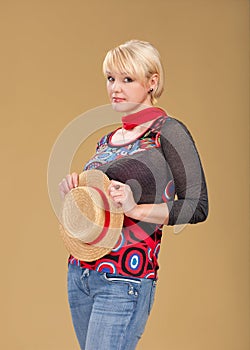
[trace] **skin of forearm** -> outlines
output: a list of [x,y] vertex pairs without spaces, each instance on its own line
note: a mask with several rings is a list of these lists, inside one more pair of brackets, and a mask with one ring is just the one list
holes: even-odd
[[160,204],[138,204],[135,206],[130,210],[126,212],[125,211],[126,217],[127,216],[133,219],[146,222],[158,224],[163,224],[167,225],[168,223],[169,215],[169,211],[167,206],[164,202]]

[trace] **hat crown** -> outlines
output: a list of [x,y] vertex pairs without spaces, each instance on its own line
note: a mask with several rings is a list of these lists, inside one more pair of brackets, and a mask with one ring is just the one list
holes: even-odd
[[66,229],[73,238],[77,238],[86,243],[89,243],[96,239],[102,231],[105,219],[105,214],[104,203],[100,192],[96,189],[92,187],[78,187],[71,190],[65,197],[62,213],[62,223]]

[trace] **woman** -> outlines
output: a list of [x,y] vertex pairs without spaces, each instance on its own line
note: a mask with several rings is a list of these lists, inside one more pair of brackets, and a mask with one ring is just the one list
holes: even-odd
[[[68,284],[68,293],[73,323],[82,350],[131,350],[135,348],[144,330],[146,322],[153,304],[156,285],[158,265],[157,261],[160,245],[163,225],[193,224],[206,220],[208,212],[208,203],[206,183],[198,153],[193,140],[187,128],[179,121],[167,115],[164,110],[154,107],[157,98],[161,96],[164,85],[164,74],[158,51],[149,43],[136,40],[132,40],[109,51],[104,60],[103,69],[107,82],[108,95],[114,110],[123,113],[122,126],[102,138],[97,145],[96,153],[85,165],[84,170],[97,168],[107,174],[111,182],[109,189],[109,196],[124,213],[124,223],[120,238],[115,248],[107,255],[93,262],[80,261],[71,255],[69,259]],[[78,174],[74,173],[66,176],[59,185],[62,196],[78,185]]]

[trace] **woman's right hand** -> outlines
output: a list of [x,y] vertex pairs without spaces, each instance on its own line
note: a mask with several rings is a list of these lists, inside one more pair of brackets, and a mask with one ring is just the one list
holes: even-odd
[[62,180],[59,184],[59,188],[60,194],[63,200],[65,196],[72,188],[73,188],[77,187],[79,183],[79,176],[77,173],[74,173],[66,175],[66,177],[62,179]]

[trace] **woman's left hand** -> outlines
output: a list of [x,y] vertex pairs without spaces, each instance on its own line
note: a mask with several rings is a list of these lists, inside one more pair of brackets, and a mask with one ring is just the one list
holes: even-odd
[[116,204],[118,208],[122,208],[125,214],[129,217],[136,220],[141,221],[163,225],[162,224],[168,225],[169,213],[168,207],[165,202],[157,204],[137,204],[134,199],[132,191],[129,185],[113,180],[112,179],[108,189],[110,197]]
[[137,205],[134,199],[134,197],[131,189],[129,185],[113,180],[111,180],[111,183],[108,189],[109,190],[109,194],[112,200],[116,203],[117,207],[122,207],[123,210],[125,214],[128,213],[134,209]]

